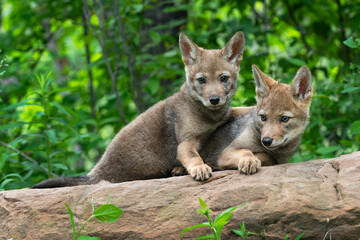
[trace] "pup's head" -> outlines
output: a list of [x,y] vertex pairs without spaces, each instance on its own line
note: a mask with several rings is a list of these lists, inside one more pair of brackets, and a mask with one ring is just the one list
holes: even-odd
[[212,110],[220,109],[220,108],[229,103],[230,99],[234,94],[236,90],[236,83],[242,59],[245,41],[244,36],[242,32],[237,32],[230,40],[223,49],[213,50],[208,50],[198,47],[186,34],[182,33],[180,34],[179,41],[180,49],[182,53],[182,59],[185,65],[187,87],[191,97],[196,100],[201,102],[206,107]]
[[291,85],[279,83],[266,75],[254,64],[252,68],[256,84],[257,102],[258,121],[261,127],[261,142],[264,147],[270,151],[285,145],[295,139],[300,137],[303,133],[308,123],[310,104],[311,104],[312,90],[312,85],[311,74],[309,70],[305,65],[301,67],[292,81]]

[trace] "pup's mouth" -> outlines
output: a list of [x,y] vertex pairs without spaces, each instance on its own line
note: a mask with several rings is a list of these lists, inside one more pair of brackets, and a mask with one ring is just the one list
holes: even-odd
[[205,103],[203,100],[203,105],[207,108],[211,110],[218,110],[224,107],[226,103],[226,101],[220,100],[220,102],[218,104],[214,105],[207,101]]
[[211,110],[218,110],[222,108],[223,108],[224,104],[219,104],[215,105],[205,105],[205,107]]
[[261,142],[264,148],[266,148],[266,149],[271,151],[275,150],[283,145],[288,139],[287,137],[286,139],[285,139],[280,143],[273,146],[266,146]]

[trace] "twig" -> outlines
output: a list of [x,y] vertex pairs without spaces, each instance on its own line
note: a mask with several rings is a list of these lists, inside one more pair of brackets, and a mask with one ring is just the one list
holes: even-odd
[[122,43],[123,49],[127,57],[128,67],[130,76],[131,86],[131,90],[135,103],[137,107],[138,114],[142,112],[141,95],[141,89],[138,88],[140,87],[136,87],[136,91],[134,86],[138,86],[139,80],[139,79],[136,73],[136,65],[135,58],[133,53],[130,49],[127,43],[127,40],[125,32],[121,15],[119,11],[118,3],[117,1],[113,1],[114,7],[114,12],[116,17],[117,15],[117,19],[120,35],[122,39]]
[[[88,41],[85,40],[85,44],[84,45],[85,49],[86,61],[88,71],[89,83],[90,102],[91,110],[91,115],[94,119],[96,118],[95,107],[95,97],[93,85],[93,77],[92,72],[90,68],[90,62],[91,64],[90,55],[90,50]],[[86,39],[88,36],[88,27],[86,19],[84,13],[82,13],[82,17],[84,33],[84,38]],[[94,127],[93,130],[94,132]]]
[[[37,161],[32,158],[19,150],[4,142],[0,141],[0,144],[9,149],[19,154],[24,157],[24,158],[37,165],[45,172],[47,172],[49,171],[45,168],[39,165]],[[57,175],[51,172],[52,173],[50,173],[52,177],[57,177]]]
[[284,2],[289,13],[290,17],[295,25],[295,27],[300,33],[302,41],[308,53],[311,53],[311,49],[309,45],[307,44],[305,34],[303,29],[299,24],[296,19],[292,8],[291,7],[288,1],[289,0],[285,0]]
[[326,229],[326,233],[323,239],[324,240],[326,240],[327,235],[329,234],[329,240],[332,240],[331,234],[331,230],[330,221],[327,217]]
[[[344,24],[342,12],[342,6],[340,2],[340,0],[336,0],[337,5],[338,9],[337,10],[339,19],[340,29],[341,29],[342,41],[344,41],[346,40]],[[350,58],[350,55],[349,48],[347,47],[345,47],[346,59],[349,64],[351,60]],[[342,45],[342,48],[344,48],[344,45]]]
[[[111,79],[112,83],[113,90],[115,94],[117,106],[119,111],[120,117],[125,124],[129,123],[128,122],[125,117],[123,110],[122,103],[119,93],[117,89],[116,81],[117,75],[117,70],[115,73],[112,69],[109,59],[108,59],[103,36],[99,36],[96,32],[95,26],[91,24],[89,24],[91,27],[94,33],[94,35],[99,43],[102,53],[104,61]],[[91,15],[89,6],[87,0],[83,0],[84,4],[83,9],[85,18],[86,18],[89,23],[90,23],[90,15]],[[103,26],[103,20],[105,19],[99,18],[99,25],[101,34],[104,31]],[[101,0],[100,2],[99,0],[100,6],[102,8]]]
[[253,4],[251,4],[251,9],[255,16],[255,20],[257,25],[258,23],[258,19],[260,19],[264,21],[263,16],[259,14],[256,10],[254,6],[255,6],[256,1],[254,0],[253,0]]

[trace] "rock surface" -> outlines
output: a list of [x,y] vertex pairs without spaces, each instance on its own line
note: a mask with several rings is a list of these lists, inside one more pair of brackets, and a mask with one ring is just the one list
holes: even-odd
[[[290,240],[305,230],[306,233],[302,239],[323,239],[327,230],[331,229],[332,240],[348,239],[355,240],[360,238],[360,151],[336,158],[301,163],[287,164],[261,168],[259,173],[249,176],[240,175],[237,171],[216,172],[209,182],[196,182],[187,176],[112,184],[103,181],[97,185],[50,189],[25,189],[0,192],[0,239],[72,239],[72,231],[69,217],[64,202],[70,206],[75,216],[76,230],[92,214],[91,197],[95,198],[95,207],[105,203],[110,191],[112,195],[111,203],[125,210],[116,223],[102,223],[95,219],[90,220],[81,233],[85,235],[98,236],[103,240],[110,239],[179,239],[179,233],[186,227],[205,222],[206,218],[195,210],[199,208],[198,196],[202,198],[213,211],[213,216],[230,207],[245,203],[249,203],[233,214],[231,221],[223,230],[222,239],[241,239],[229,231],[232,229],[239,229],[239,223],[245,221],[247,230],[259,233],[263,236],[253,236],[248,239],[283,239],[287,233]],[[194,239],[201,235],[209,235],[210,231],[206,227],[186,232],[181,239]]]

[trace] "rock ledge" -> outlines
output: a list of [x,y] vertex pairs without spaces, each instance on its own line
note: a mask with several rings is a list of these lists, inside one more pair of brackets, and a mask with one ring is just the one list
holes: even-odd
[[[188,176],[113,184],[102,182],[96,185],[49,189],[25,189],[0,192],[0,239],[72,239],[72,230],[68,214],[64,202],[68,203],[75,215],[76,229],[91,215],[91,196],[95,201],[95,206],[103,205],[111,191],[112,195],[111,203],[116,205],[125,211],[116,223],[102,223],[93,218],[82,231],[83,235],[98,236],[103,240],[110,239],[177,239],[183,228],[204,222],[207,220],[195,210],[200,207],[197,198],[201,197],[213,211],[214,216],[229,207],[245,203],[249,203],[233,215],[230,223],[223,230],[222,239],[240,239],[228,230],[234,228],[239,229],[239,223],[244,221],[248,230],[258,232],[267,237],[254,236],[248,239],[283,239],[287,233],[290,240],[305,230],[305,236],[301,239],[323,239],[327,228],[331,228],[332,239],[360,239],[360,151],[336,158],[267,167],[263,167],[259,173],[249,176],[240,175],[237,171],[228,171],[216,172],[208,182],[195,182]],[[207,229],[190,230],[182,239],[194,239],[198,236],[211,234]]]

